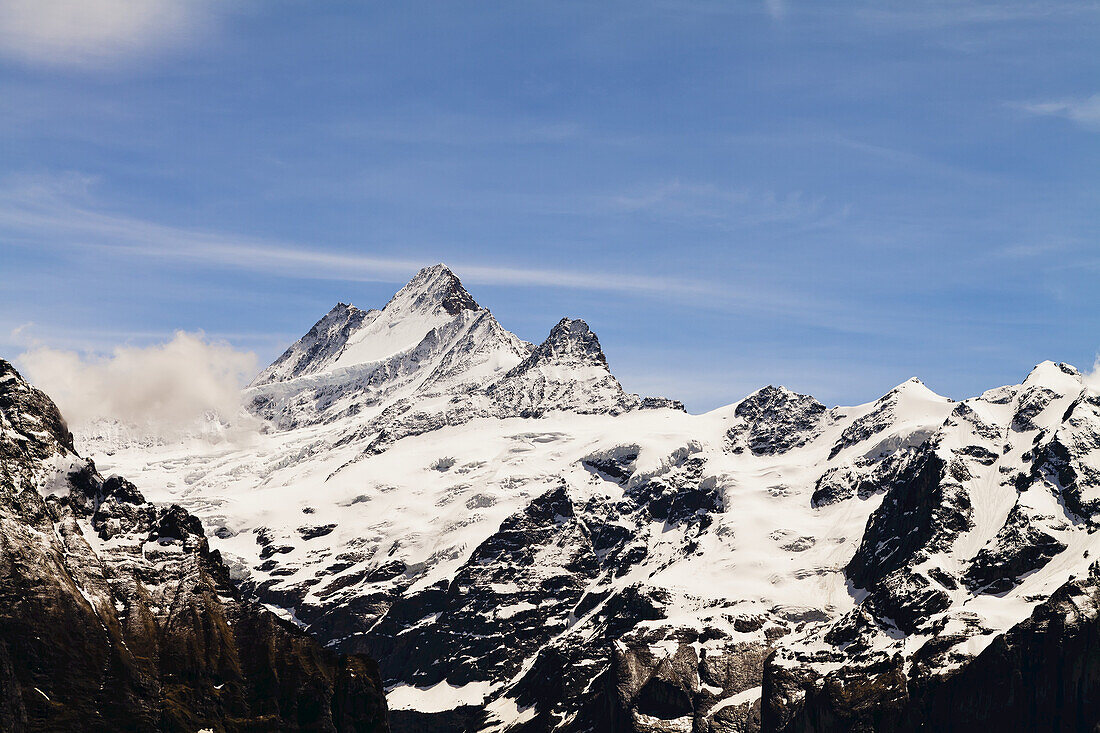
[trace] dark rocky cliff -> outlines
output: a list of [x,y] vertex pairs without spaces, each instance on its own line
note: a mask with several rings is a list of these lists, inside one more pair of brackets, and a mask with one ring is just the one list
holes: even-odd
[[292,625],[238,594],[218,553],[210,551],[199,520],[178,506],[164,508],[147,503],[134,485],[118,477],[102,478],[91,462],[79,458],[62,417],[48,397],[28,385],[6,361],[0,360],[0,729],[7,731],[339,731],[386,732],[386,707],[376,663],[361,655],[336,656]]
[[1070,581],[1034,610],[1029,618],[993,640],[984,651],[952,673],[938,673],[934,655],[915,658],[907,676],[902,658],[847,666],[819,680],[807,679],[802,669],[765,665],[762,730],[789,733],[823,733],[869,731],[880,733],[909,733],[917,731],[968,732],[982,730],[1046,732],[1095,731],[1100,725],[1100,566],[1093,565],[1086,578]]

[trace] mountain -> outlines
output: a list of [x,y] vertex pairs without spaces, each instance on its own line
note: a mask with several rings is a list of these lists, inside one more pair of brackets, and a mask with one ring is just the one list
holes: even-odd
[[[765,717],[771,730],[971,730],[974,726],[1026,730],[1092,730],[1100,719],[1100,671],[1085,644],[1100,631],[1096,605],[1100,568],[1090,559],[1100,512],[1100,397],[1072,366],[1047,362],[1036,367],[1021,385],[996,389],[954,405],[938,429],[889,472],[889,481],[868,487],[883,495],[844,570],[862,603],[827,626],[778,651],[764,673]],[[850,501],[852,481],[830,482],[819,502]]]
[[565,410],[578,413],[603,412],[617,413],[640,407],[643,403],[637,396],[626,394],[609,370],[606,359],[597,338],[584,321],[564,318],[553,328],[545,341],[533,350],[525,360],[511,369],[486,390],[499,407],[501,414],[539,415],[551,410]]
[[254,380],[253,385],[258,386],[357,365],[377,363],[417,346],[431,330],[459,321],[464,313],[486,314],[463,287],[458,279],[446,266],[441,264],[421,270],[382,310],[363,311],[351,305],[340,303],[318,322],[311,330]]
[[556,410],[607,413],[662,406],[682,408],[677,402],[626,394],[610,372],[596,336],[583,321],[563,319],[537,348],[504,329],[487,309],[480,307],[449,268],[441,264],[420,270],[379,312],[340,303],[255,379],[246,392],[251,410],[281,431],[319,424],[336,425],[337,442],[371,437],[371,450],[376,452],[401,438],[486,417],[504,418]]
[[769,386],[710,414],[690,415],[675,401],[627,394],[613,375],[597,338],[583,321],[562,319],[536,347],[505,331],[446,267],[421,270],[381,311],[339,305],[246,389],[247,405],[265,426],[250,442],[89,448],[100,464],[136,477],[149,495],[199,515],[239,589],[341,653],[365,653],[379,661],[394,731],[865,731],[954,730],[1023,724],[1030,730],[1089,730],[1100,722],[1100,688],[1091,644],[1098,633],[1099,570],[1090,559],[1100,510],[1100,396],[1072,366],[1045,362],[1022,381],[957,403],[912,379],[863,406],[831,407],[780,386]]
[[386,731],[386,708],[376,663],[363,656],[335,654],[239,593],[217,551],[211,551],[200,520],[179,506],[150,505],[134,484],[117,476],[105,478],[75,451],[71,433],[50,398],[27,384],[8,362],[0,360],[0,727],[5,731],[166,731]]

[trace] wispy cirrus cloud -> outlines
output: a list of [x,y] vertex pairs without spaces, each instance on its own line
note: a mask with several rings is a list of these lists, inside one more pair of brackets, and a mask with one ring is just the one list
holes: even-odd
[[1091,96],[1020,104],[1015,106],[1033,115],[1058,117],[1068,120],[1088,129],[1100,130],[1100,94],[1095,94]]
[[[53,176],[10,176],[5,187],[0,184],[0,230],[7,233],[9,242],[58,247],[90,247],[120,256],[189,262],[197,265],[255,271],[300,278],[351,281],[403,282],[425,264],[425,260],[325,250],[289,242],[165,225],[136,217],[106,212],[98,208],[90,193],[97,179],[75,173]],[[449,264],[459,270],[463,279],[471,283],[696,296],[717,295],[718,288],[705,282],[627,273],[607,274],[565,270],[497,266],[451,260]]]
[[957,27],[971,27],[990,26],[1018,22],[1033,22],[1048,19],[1068,18],[1096,14],[1100,7],[1092,1],[1014,0],[979,1],[935,0],[917,5],[905,2],[873,2],[857,4],[854,9],[855,16],[865,22],[881,27],[919,31]]
[[576,141],[591,134],[577,122],[566,120],[506,119],[463,114],[432,112],[428,113],[400,115],[370,119],[345,120],[322,126],[324,130],[342,139],[401,144],[458,145],[494,145],[556,144]]
[[[54,250],[65,256],[92,250],[129,268],[137,259],[172,266],[186,265],[212,270],[232,270],[304,280],[404,283],[420,268],[443,259],[468,284],[561,289],[664,301],[720,312],[767,313],[795,321],[822,325],[834,330],[865,332],[881,328],[843,302],[806,293],[804,288],[759,280],[748,271],[735,281],[638,272],[620,269],[608,270],[579,263],[575,268],[508,266],[453,258],[455,247],[441,248],[436,255],[416,258],[389,255],[385,248],[364,246],[339,251],[282,240],[169,225],[109,210],[95,197],[96,179],[74,173],[64,175],[18,176],[0,180],[0,236],[4,246]],[[610,197],[600,208],[625,212],[653,209],[659,215],[702,217],[727,216],[706,206],[724,207],[741,199],[718,190],[675,187],[652,198],[645,195]],[[820,205],[800,198],[772,201],[775,211],[750,212],[768,201],[749,194],[743,215],[757,222],[792,221],[804,228],[828,218],[820,213],[807,218],[803,209],[816,209]]]
[[830,206],[824,196],[808,196],[798,191],[782,195],[769,191],[752,188],[730,189],[708,184],[688,183],[675,179],[662,184],[602,198],[605,207],[627,213],[644,213],[660,218],[738,228],[774,224],[786,224],[802,226],[821,226],[838,221],[848,214],[847,206]]
[[208,0],[3,0],[0,4],[0,54],[32,66],[98,69],[187,45],[214,25],[218,5]]

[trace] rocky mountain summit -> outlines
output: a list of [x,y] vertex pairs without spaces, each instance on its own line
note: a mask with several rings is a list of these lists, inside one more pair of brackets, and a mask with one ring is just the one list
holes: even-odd
[[247,392],[251,409],[277,429],[290,430],[316,424],[332,424],[353,417],[339,439],[352,440],[373,435],[370,450],[377,453],[398,439],[485,417],[503,418],[539,414],[552,410],[615,414],[632,409],[683,406],[673,401],[627,394],[611,374],[597,337],[582,320],[563,319],[537,347],[504,330],[488,310],[479,306],[445,264],[423,269],[381,309],[365,311],[340,303],[255,379]]
[[104,477],[75,451],[72,436],[53,402],[25,382],[9,363],[0,359],[0,729],[7,731],[387,731],[386,710],[376,663],[364,656],[335,654],[239,593],[217,551],[211,550],[200,520],[178,505],[160,506],[148,503],[136,486],[119,476]]
[[414,347],[433,329],[448,323],[464,312],[484,312],[464,288],[458,278],[445,266],[441,264],[422,270],[380,310],[361,310],[350,304],[339,303],[327,314],[301,339],[293,345],[253,381],[253,387],[360,364],[377,362]]
[[265,428],[242,446],[186,444],[93,452],[98,463],[130,475],[157,501],[178,503],[201,518],[239,590],[341,653],[364,653],[378,660],[395,731],[606,731],[657,732],[949,730],[1025,724],[1028,730],[1090,730],[1100,722],[1092,639],[1098,634],[1094,536],[1100,513],[1100,396],[1072,366],[1045,362],[1023,381],[956,403],[912,379],[863,406],[831,407],[780,386],[768,386],[734,404],[702,415],[688,415],[677,402],[628,394],[612,374],[598,339],[583,321],[563,319],[537,347],[509,334],[443,265],[423,270],[380,311],[339,305],[245,389],[246,402]]
[[524,416],[540,415],[549,410],[565,410],[582,414],[599,412],[615,414],[657,403],[646,403],[636,395],[626,394],[608,368],[607,361],[596,336],[584,321],[564,318],[552,330],[545,341],[533,349],[527,358],[490,385],[485,392],[493,399],[497,414],[502,417],[515,415]]

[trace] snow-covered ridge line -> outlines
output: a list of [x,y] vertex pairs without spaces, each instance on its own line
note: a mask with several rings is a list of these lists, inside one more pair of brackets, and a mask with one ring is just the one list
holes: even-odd
[[493,731],[543,720],[546,730],[608,730],[628,719],[632,730],[675,730],[695,723],[745,729],[764,706],[796,721],[806,692],[796,685],[780,700],[776,679],[811,685],[848,670],[893,664],[917,683],[961,669],[1088,568],[1100,519],[1100,396],[1068,365],[1044,362],[1022,382],[955,403],[911,379],[866,405],[832,408],[782,387],[766,387],[729,406],[696,416],[625,393],[608,369],[599,341],[583,321],[562,319],[538,347],[516,339],[442,271],[431,267],[379,311],[340,309],[333,321],[299,343],[280,364],[302,372],[249,388],[250,403],[269,428],[247,447],[157,446],[113,455],[102,462],[139,478],[148,494],[183,503],[205,520],[239,580],[257,598],[284,609],[333,648],[368,652],[380,659],[387,686],[400,692],[402,713]]
[[555,410],[588,413],[629,411],[636,408],[683,407],[674,401],[627,394],[611,373],[597,338],[582,320],[562,319],[537,348],[502,328],[489,311],[479,306],[448,268],[439,264],[421,271],[380,310],[365,311],[340,303],[258,377],[246,391],[247,405],[277,429],[290,429],[355,417],[353,433],[381,438],[376,449],[383,449],[398,438],[482,417],[539,414]]
[[341,302],[317,322],[311,330],[258,376],[250,386],[258,386],[356,364],[379,362],[414,347],[431,330],[464,311],[484,311],[462,286],[457,277],[443,264],[422,269],[380,310],[363,310]]

